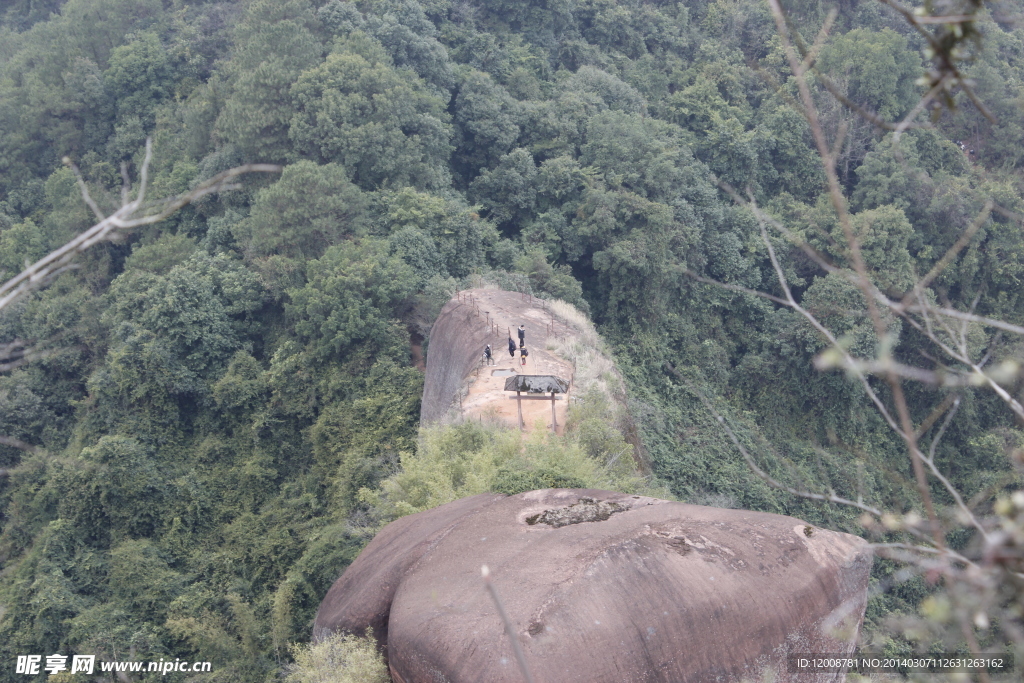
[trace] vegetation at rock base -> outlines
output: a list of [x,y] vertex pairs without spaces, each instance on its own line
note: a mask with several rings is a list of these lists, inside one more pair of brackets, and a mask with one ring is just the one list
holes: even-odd
[[292,647],[295,664],[284,680],[288,683],[386,683],[391,680],[381,654],[377,652],[371,632],[359,635],[334,633],[314,644]]
[[653,485],[637,472],[633,446],[627,443],[620,431],[608,425],[607,415],[615,410],[600,393],[590,392],[578,407],[572,408],[564,437],[555,436],[542,428],[525,437],[500,422],[485,424],[468,421],[462,424],[422,427],[416,453],[401,453],[399,471],[382,482],[378,490],[362,489],[359,497],[382,523],[465,497],[490,491],[510,495],[543,488],[591,488],[626,492],[667,495],[667,491]]
[[[889,410],[899,401],[890,383],[826,351],[924,368],[935,382],[904,384],[908,416],[950,488],[930,474],[926,489],[951,531],[942,542],[966,557],[977,552],[980,532],[960,522],[954,489],[979,517],[1002,515],[1000,568],[1019,576],[1024,427],[992,387],[1021,403],[1024,312],[1024,146],[1024,39],[1019,2],[970,5],[971,21],[936,27],[943,53],[888,5],[870,0],[831,4],[792,0],[782,3],[807,48],[829,20],[812,73],[796,78],[768,4],[760,0],[197,0],[18,0],[0,8],[0,279],[11,277],[96,222],[64,157],[74,162],[103,212],[120,207],[121,164],[137,189],[147,136],[153,140],[149,197],[174,196],[242,162],[282,163],[280,175],[248,177],[238,191],[203,198],[165,220],[95,246],[46,286],[1,312],[0,432],[0,660],[13,664],[19,654],[84,653],[106,660],[180,658],[213,662],[212,681],[276,681],[305,640],[319,600],[382,521],[471,493],[576,484],[666,490],[683,501],[791,514],[816,525],[903,543],[927,517],[907,449],[865,389]],[[410,332],[423,333],[449,293],[481,277],[569,303],[590,314],[621,372],[627,405],[655,477],[644,481],[619,457],[626,439],[583,405],[567,438],[529,437],[471,424],[419,430],[422,376],[410,363]],[[886,652],[965,647],[955,600],[929,575],[879,559],[864,633]],[[873,321],[863,289],[842,274],[857,268],[877,292],[897,302],[933,268],[922,298],[967,317],[953,329],[920,329],[887,308]],[[1010,582],[991,588],[1000,619],[971,615],[970,633],[984,646],[1002,646],[998,628],[1021,628],[1021,592]],[[837,181],[850,213],[838,211],[799,100],[806,85],[834,157]],[[767,475],[794,488],[840,496],[892,514],[864,519],[859,509],[797,497],[767,483],[742,458],[730,433]],[[915,111],[923,92],[953,78],[950,63],[968,80]],[[886,131],[841,100],[880,117],[932,125]],[[780,270],[794,301],[831,331],[835,346],[786,301]],[[940,343],[999,373],[989,376],[943,355]],[[753,207],[789,230],[765,232]],[[923,612],[934,631],[908,618]]]

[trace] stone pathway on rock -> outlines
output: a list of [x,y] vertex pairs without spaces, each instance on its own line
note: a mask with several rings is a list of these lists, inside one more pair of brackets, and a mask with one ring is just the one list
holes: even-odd
[[[572,394],[573,369],[571,363],[555,354],[550,348],[559,336],[571,334],[571,327],[547,310],[542,300],[535,298],[524,299],[522,294],[494,289],[464,290],[454,304],[472,309],[480,324],[486,328],[488,321],[498,329],[491,343],[495,365],[488,366],[481,363],[469,376],[460,407],[465,419],[500,419],[514,426],[518,421],[516,401],[509,398],[513,393],[504,391],[505,380],[513,374],[552,375],[570,382],[570,393],[558,397],[556,404],[557,433],[561,433]],[[551,410],[549,401],[526,400],[522,402],[525,430],[551,429]],[[521,365],[516,331],[520,324],[526,325],[526,347],[529,352],[526,365]],[[507,348],[507,340],[510,335],[517,346],[516,357],[510,357]],[[553,320],[555,332],[548,333]],[[482,359],[483,345],[478,352]]]

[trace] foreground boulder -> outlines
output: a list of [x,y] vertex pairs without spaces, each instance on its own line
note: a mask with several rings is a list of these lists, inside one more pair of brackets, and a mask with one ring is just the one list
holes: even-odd
[[481,577],[481,565],[487,565],[517,634],[534,679],[538,682],[686,682],[758,680],[842,681],[842,674],[790,674],[785,659],[789,653],[850,653],[864,612],[871,555],[862,538],[814,528],[796,519],[772,514],[704,507],[597,490],[547,489],[508,497],[485,493],[400,519],[382,530],[330,590],[318,610],[313,638],[338,630],[361,633],[369,626],[385,649],[395,682],[522,682],[512,648]]

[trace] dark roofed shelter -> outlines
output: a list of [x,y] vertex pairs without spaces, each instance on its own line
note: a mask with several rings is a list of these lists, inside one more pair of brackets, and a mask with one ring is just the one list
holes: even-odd
[[[569,382],[561,378],[549,375],[516,375],[506,379],[504,391],[516,391],[515,401],[517,399],[518,417],[520,429],[525,428],[522,412],[522,400],[550,400],[552,407],[552,432],[556,431],[557,423],[555,408],[556,394],[564,394],[568,392]],[[523,392],[530,394],[541,394],[550,393],[550,397],[546,396],[522,396]]]

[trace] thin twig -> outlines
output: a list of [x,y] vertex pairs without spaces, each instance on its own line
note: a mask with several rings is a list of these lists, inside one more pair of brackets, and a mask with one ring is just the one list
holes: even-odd
[[971,240],[991,214],[994,204],[990,198],[985,203],[982,209],[954,245],[949,248],[940,260],[936,262],[926,275],[918,281],[900,304],[905,308],[910,302],[912,296],[921,292],[931,284],[934,280],[953,260],[961,250],[969,244]]
[[1007,322],[963,312],[946,307],[937,307],[919,305],[915,306],[910,306],[905,309],[907,312],[920,313],[927,311],[956,319],[972,322],[976,322],[982,325],[992,327],[1024,336],[1024,327],[1018,326]]
[[961,401],[959,395],[953,402],[952,408],[948,413],[936,436],[932,439],[928,457],[924,459],[932,473],[943,485],[953,498],[961,512],[986,541],[990,540],[988,532],[965,503],[957,490],[940,471],[934,462],[936,449],[950,423],[957,412]]
[[[254,172],[280,172],[281,166],[269,164],[249,164],[230,169],[200,184],[190,191],[158,203],[162,208],[157,213],[141,216],[134,216],[143,206],[148,185],[149,167],[152,156],[152,143],[147,139],[146,155],[140,174],[140,188],[135,200],[129,201],[127,171],[123,173],[126,185],[122,189],[123,204],[119,209],[53,252],[47,255],[0,286],[0,310],[34,289],[45,285],[51,277],[65,269],[76,255],[101,242],[111,240],[118,232],[156,223],[165,219],[186,205],[208,194],[231,189],[237,189],[237,185],[227,182],[241,175]],[[83,199],[95,211],[99,211],[82,182]]]
[[872,543],[868,546],[876,550],[902,550],[919,553],[944,556],[969,566],[977,566],[971,560],[947,548],[940,549],[932,547],[902,543]]
[[922,25],[935,24],[944,24],[965,23],[977,20],[977,17],[973,15],[945,15],[941,16],[915,16],[915,22]]
[[[930,371],[897,363],[891,357],[876,361],[862,361],[854,359],[836,345],[832,346],[838,350],[843,361],[842,366],[860,375],[864,373],[873,374],[894,375],[935,385],[948,386],[969,386],[977,383],[978,372],[973,375],[947,371]],[[762,238],[766,244],[780,284],[788,297],[784,299],[738,286],[721,283],[689,273],[694,278],[704,282],[763,297],[785,306],[798,309],[789,292],[785,277],[763,230],[765,223],[771,223],[801,247],[806,242],[797,239],[782,225],[760,210],[753,198],[744,201],[726,182],[719,185],[739,204],[751,210],[762,226]],[[873,292],[899,314],[899,307],[906,308],[915,290],[919,293],[933,281],[948,265],[977,232],[990,215],[994,204],[989,200],[969,227],[924,278],[920,279],[901,304],[894,305],[873,287]],[[964,515],[984,537],[988,534],[959,496],[955,489],[936,466],[933,457],[923,459],[932,473],[951,494]],[[922,330],[952,357],[963,362],[971,363],[966,353],[965,330],[961,328],[961,353],[956,353],[941,343],[930,329]],[[930,417],[914,434],[914,442],[920,436],[941,413],[937,413]],[[810,256],[825,268],[833,272],[838,271],[814,251]],[[821,370],[833,364],[820,355],[814,363]],[[1008,399],[1016,412],[1016,403],[1004,390],[1000,398]],[[971,306],[971,316],[978,300],[977,296]],[[930,309],[925,309],[926,327],[929,321],[927,314]],[[947,326],[947,335],[955,336]],[[985,374],[986,382],[995,383]],[[805,313],[806,317],[814,323],[813,317]],[[984,365],[989,355],[977,367]],[[945,326],[944,320],[937,320],[941,325]],[[890,421],[890,425],[895,429],[894,423]],[[933,440],[933,449],[937,442]]]
[[[800,97],[804,105],[803,112],[809,124],[828,182],[829,197],[837,213],[857,277],[857,285],[862,291],[878,340],[884,339],[887,331],[876,305],[872,292],[874,288],[870,281],[857,238],[854,230],[827,142],[819,122],[812,94],[804,76],[804,71],[789,38],[789,32],[785,13],[778,0],[768,0],[769,7],[775,20],[778,34],[796,81]],[[891,373],[887,377],[901,426],[893,429],[902,436],[910,453],[918,489],[933,530],[935,545],[941,548],[944,544],[941,523],[934,509],[923,466],[914,436],[914,430],[899,377]]]
[[915,433],[916,438],[920,439],[933,425],[941,415],[945,413],[959,396],[951,393],[937,406],[933,410],[929,415],[919,426]]
[[[856,365],[854,360],[831,332],[813,315],[795,301],[767,234],[764,221],[758,221],[762,239],[768,250],[770,259],[779,281],[786,295],[786,305],[801,315],[821,334],[825,337],[831,346],[852,367]],[[898,434],[906,438],[901,429],[892,418],[888,410],[868,382],[864,373],[853,369],[866,392],[892,429]],[[749,202],[756,207],[752,195]],[[879,340],[884,336],[879,334]]]
[[689,277],[699,282],[715,286],[724,289],[767,299],[788,307],[788,302],[785,300],[770,294],[735,284],[725,283],[699,275],[688,268],[681,271]]
[[38,447],[32,445],[14,437],[4,436],[0,435],[0,445],[8,446],[11,447],[28,452],[33,453],[39,451]]
[[61,351],[59,350],[43,350],[25,349],[22,353],[10,359],[0,356],[0,373],[5,373],[12,370],[34,361],[44,359]]
[[139,192],[135,201],[136,206],[141,205],[145,198],[148,187],[148,182],[149,168],[152,158],[152,139],[147,137],[145,148],[145,154],[143,163],[140,172],[140,187]]
[[[828,92],[845,106],[853,111],[860,117],[866,120],[873,125],[884,130],[897,131],[908,129],[921,129],[932,128],[932,124],[920,123],[913,123],[909,116],[899,123],[895,124],[888,121],[853,101],[839,90],[832,81],[814,67],[813,71],[818,80]],[[915,117],[920,110],[915,110]]]
[[[782,223],[769,214],[765,213],[757,206],[744,199],[727,182],[715,179],[719,186],[732,197],[735,203],[751,211],[758,220],[763,220],[781,233],[790,243],[799,248],[813,261],[828,273],[840,273],[842,269],[834,265],[823,255],[806,242],[807,241],[797,236]],[[831,242],[831,236],[825,235]]]
[[832,8],[827,15],[810,49],[805,51],[803,63],[805,69],[809,69],[813,67],[817,60],[818,55],[824,46],[833,25],[838,15],[838,8]]
[[814,358],[814,365],[816,369],[823,370],[830,369],[837,366],[854,372],[884,376],[894,374],[902,378],[914,380],[926,384],[945,387],[959,387],[972,386],[976,384],[975,376],[954,372],[931,371],[897,362],[890,357],[882,360],[859,360],[848,356],[842,357],[842,363],[835,363],[830,355],[823,354]]
[[535,683],[527,664],[524,653],[518,641],[518,636],[506,612],[490,576],[490,571],[486,564],[480,568],[485,586],[493,600],[499,615],[504,625],[505,631],[511,644],[520,669],[526,683]]
[[69,166],[76,178],[77,183],[80,189],[83,200],[99,220],[104,220],[105,216],[92,198],[84,179],[77,165],[71,162],[70,157],[64,157],[62,160],[65,165]]
[[876,508],[831,494],[825,495],[796,489],[780,482],[760,468],[746,449],[739,440],[724,418],[714,407],[704,394],[682,377],[670,365],[669,367],[678,378],[682,379],[697,396],[713,416],[721,425],[730,439],[740,452],[747,464],[757,476],[773,487],[803,498],[842,504],[851,506],[878,517],[882,517],[882,512]]
[[792,309],[800,314],[825,337],[829,344],[844,360],[844,367],[848,367],[858,378],[869,397],[889,425],[898,434],[902,434],[899,427],[877,394],[867,381],[866,377],[855,360],[848,353],[829,330],[820,324],[814,316],[793,301],[788,301],[779,297],[738,285],[725,283],[698,275],[689,269],[683,269],[683,273],[697,281],[732,291],[767,299]]
[[126,205],[129,203],[129,199],[131,186],[131,181],[128,172],[128,163],[123,161],[120,165],[120,173],[122,180],[121,195],[122,205]]
[[[976,363],[974,363],[966,353],[962,353],[951,348],[938,337],[930,326],[930,319],[927,314],[931,309],[924,307],[919,308],[925,320],[925,326],[923,327],[911,318],[905,317],[908,322],[917,329],[925,333],[931,341],[937,345],[945,353],[956,360],[971,368],[974,374],[972,376],[979,383],[988,385],[1020,419],[1024,421],[1024,407]],[[947,329],[947,334],[953,336],[951,331]],[[943,322],[940,317],[939,322]]]
[[[920,313],[928,312],[977,323],[1019,335],[1024,336],[1024,328],[1004,321],[962,312],[948,307],[938,307],[924,304],[918,305],[892,301],[876,287],[871,286],[871,295],[878,303],[904,318],[906,313]],[[778,220],[743,199],[736,191],[723,181],[718,181],[719,186],[733,198],[736,203],[751,210],[759,220],[763,220],[778,230],[793,244],[799,248],[813,261],[827,272],[842,275],[854,285],[858,285],[858,275],[833,264],[823,255],[797,236]],[[691,271],[683,271],[688,275],[703,282],[773,300],[784,304],[784,300],[762,293],[700,277]],[[993,205],[992,210],[1024,222],[1024,217],[1008,212],[997,205]],[[938,269],[927,281],[928,285],[942,269]],[[912,289],[909,295],[913,295]]]
[[899,141],[902,135],[907,129],[916,128],[933,127],[929,124],[914,124],[914,120],[934,98],[940,92],[945,88],[948,76],[943,76],[917,103],[898,125],[896,125],[892,143],[895,153],[902,163],[906,165],[899,145]]

